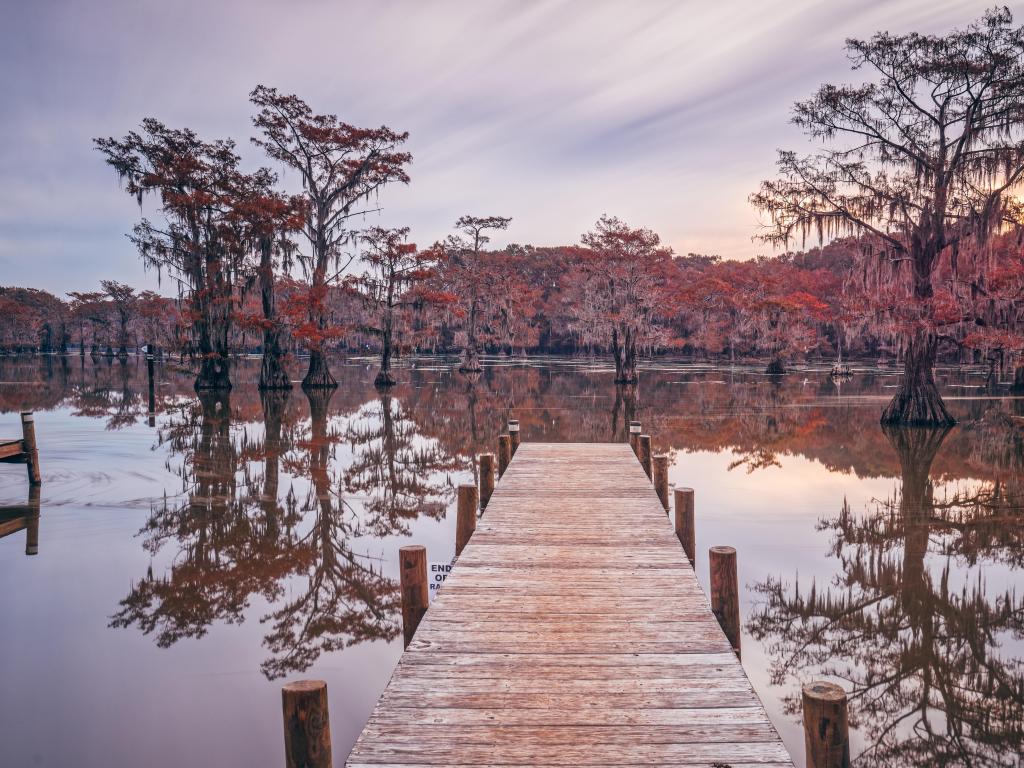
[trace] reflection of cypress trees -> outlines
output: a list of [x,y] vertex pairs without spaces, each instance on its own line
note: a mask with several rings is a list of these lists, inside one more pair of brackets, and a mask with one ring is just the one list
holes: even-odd
[[273,655],[260,666],[267,677],[273,678],[308,669],[321,654],[373,639],[393,639],[399,631],[396,616],[401,605],[397,584],[383,575],[372,559],[353,551],[350,540],[361,535],[356,517],[338,493],[333,492],[330,476],[331,451],[336,438],[328,429],[327,408],[335,389],[306,390],[310,408],[310,439],[306,443],[312,488],[301,511],[313,513],[311,528],[296,544],[312,555],[307,567],[307,582],[302,593],[261,620],[273,624],[263,643]]
[[143,413],[141,397],[132,386],[127,361],[119,358],[116,375],[119,383],[119,394],[116,398],[113,410],[108,419],[107,428],[114,430],[119,429],[133,425]]
[[628,430],[630,422],[636,419],[637,407],[637,384],[620,384],[615,384],[615,396],[612,411],[609,442],[625,442],[628,438]]
[[[214,620],[240,624],[253,593],[271,602],[282,594],[281,579],[308,563],[308,555],[294,544],[294,515],[282,517],[277,505],[252,504],[246,488],[250,480],[242,465],[243,457],[259,453],[244,437],[237,445],[231,433],[229,392],[210,392],[198,394],[198,407],[189,405],[179,420],[170,424],[163,436],[172,452],[183,457],[180,473],[187,500],[180,504],[168,500],[152,510],[140,534],[145,537],[144,546],[153,556],[171,542],[179,549],[168,574],[157,579],[150,570],[145,578],[133,586],[110,623],[116,627],[138,626],[144,634],[155,633],[158,645],[165,648],[185,637],[202,637]],[[239,474],[244,482],[241,494],[238,487]]]
[[423,514],[436,519],[443,517],[454,492],[447,475],[460,467],[458,459],[445,453],[438,442],[420,436],[416,423],[397,398],[385,393],[360,411],[351,422],[344,436],[353,448],[353,459],[343,475],[347,492],[364,495],[365,520],[371,533],[380,536],[408,533],[408,522]]
[[[1005,493],[990,485],[969,494],[958,492],[937,502],[929,471],[948,430],[938,429],[887,428],[884,433],[898,454],[903,482],[897,499],[883,504],[876,515],[859,518],[845,504],[837,517],[821,522],[822,529],[833,531],[832,553],[843,569],[830,588],[805,592],[771,578],[755,587],[764,601],[746,624],[753,637],[767,644],[775,684],[820,675],[839,677],[851,687],[851,716],[867,743],[856,763],[867,766],[972,765],[1016,765],[1024,743],[1024,660],[1000,654],[1000,645],[1008,638],[1024,639],[1024,600],[1011,592],[991,594],[982,580],[957,587],[952,583],[951,558],[965,557],[972,562],[1005,560],[1003,548],[1019,545],[1024,519],[1020,497],[1007,506]],[[927,567],[929,551],[946,561],[936,574]],[[788,710],[795,712],[799,706],[799,689],[787,696]],[[997,530],[1010,526],[1013,534]]]

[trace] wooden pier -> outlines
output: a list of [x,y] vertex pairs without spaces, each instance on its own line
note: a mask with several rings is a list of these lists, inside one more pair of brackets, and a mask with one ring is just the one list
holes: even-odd
[[27,465],[28,478],[31,486],[38,486],[41,482],[41,478],[34,420],[34,414],[26,411],[21,413],[21,422],[23,435],[21,439],[11,438],[0,438],[0,463],[23,463]]
[[793,765],[715,617],[644,468],[627,444],[543,444],[522,442],[490,497],[485,512],[436,599],[429,607],[346,763],[351,768],[378,766],[702,766],[706,768],[779,768]]

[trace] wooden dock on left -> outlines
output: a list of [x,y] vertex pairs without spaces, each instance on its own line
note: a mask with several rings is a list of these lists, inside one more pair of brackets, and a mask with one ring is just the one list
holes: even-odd
[[34,416],[32,412],[21,412],[22,438],[0,438],[0,463],[23,463],[27,465],[28,478],[31,485],[35,486],[41,483],[38,448],[36,438]]

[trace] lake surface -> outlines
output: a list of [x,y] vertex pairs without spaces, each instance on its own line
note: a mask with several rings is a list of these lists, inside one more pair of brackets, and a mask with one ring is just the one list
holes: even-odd
[[[19,437],[18,410],[35,410],[43,476],[38,516],[0,541],[0,763],[4,766],[279,766],[284,762],[279,688],[285,680],[312,677],[328,681],[336,765],[342,765],[402,652],[396,552],[405,543],[425,544],[430,562],[448,562],[454,550],[455,487],[473,480],[473,455],[493,450],[507,417],[519,418],[525,441],[622,441],[634,417],[652,435],[655,451],[671,453],[670,483],[696,489],[697,576],[707,590],[707,548],[726,543],[738,549],[744,667],[798,765],[803,764],[798,685],[813,678],[834,679],[850,690],[853,752],[860,766],[1015,766],[1024,748],[1024,400],[986,395],[983,371],[940,371],[941,387],[961,425],[951,430],[882,430],[876,421],[897,380],[895,369],[863,368],[839,386],[823,370],[801,369],[775,380],[754,369],[659,363],[645,367],[635,390],[616,390],[611,367],[600,361],[492,359],[474,382],[440,359],[406,360],[389,395],[375,392],[373,360],[337,361],[338,391],[310,399],[300,390],[260,398],[257,360],[239,361],[231,396],[194,396],[190,377],[168,364],[157,365],[156,414],[148,417],[146,363],[48,357],[0,359],[0,436]],[[0,523],[33,508],[23,466],[0,464]],[[624,563],[608,562],[609,580]]]

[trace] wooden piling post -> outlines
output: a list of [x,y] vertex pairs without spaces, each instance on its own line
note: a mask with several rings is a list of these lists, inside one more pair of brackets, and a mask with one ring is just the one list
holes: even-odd
[[641,421],[630,421],[629,428],[629,446],[633,449],[634,453],[638,455],[638,442],[642,429]]
[[512,456],[511,438],[508,434],[499,436],[498,453],[498,468],[499,478],[503,475],[511,460]]
[[822,681],[817,681],[802,685],[802,702],[807,768],[847,768],[851,765],[847,711],[847,695],[840,685]]
[[669,458],[668,455],[660,454],[653,457],[652,463],[653,471],[653,484],[658,496],[667,514],[669,510],[668,477]]
[[326,681],[318,680],[305,680],[286,684],[282,688],[282,698],[285,740],[285,768],[332,768],[332,754]]
[[709,551],[711,598],[712,609],[735,652],[740,655],[740,631],[738,582],[736,550],[728,546],[713,546]]
[[151,351],[146,354],[148,381],[148,415],[155,415],[156,410],[155,401],[155,387],[154,364],[154,356]]
[[520,429],[519,421],[511,418],[508,422],[508,431],[511,442],[511,454],[513,457],[521,442]]
[[675,516],[675,532],[692,567],[695,562],[695,531],[694,508],[694,492],[692,488],[676,488],[674,492]]
[[640,435],[638,439],[638,458],[643,468],[649,479],[652,478],[652,458],[651,439],[649,435]]
[[399,557],[404,647],[408,647],[423,616],[428,608],[429,596],[426,549],[420,545],[411,545],[399,548]]
[[460,555],[475,530],[479,497],[478,487],[474,484],[466,484],[458,486],[456,530],[456,541],[455,552],[456,556]]
[[484,453],[479,456],[480,504],[481,510],[485,509],[494,490],[495,482],[494,470],[495,460],[494,454],[488,453]]
[[41,475],[39,463],[39,456],[34,421],[34,414],[29,411],[22,411],[21,416],[24,450],[27,455],[27,464],[28,478],[31,485],[41,485]]

